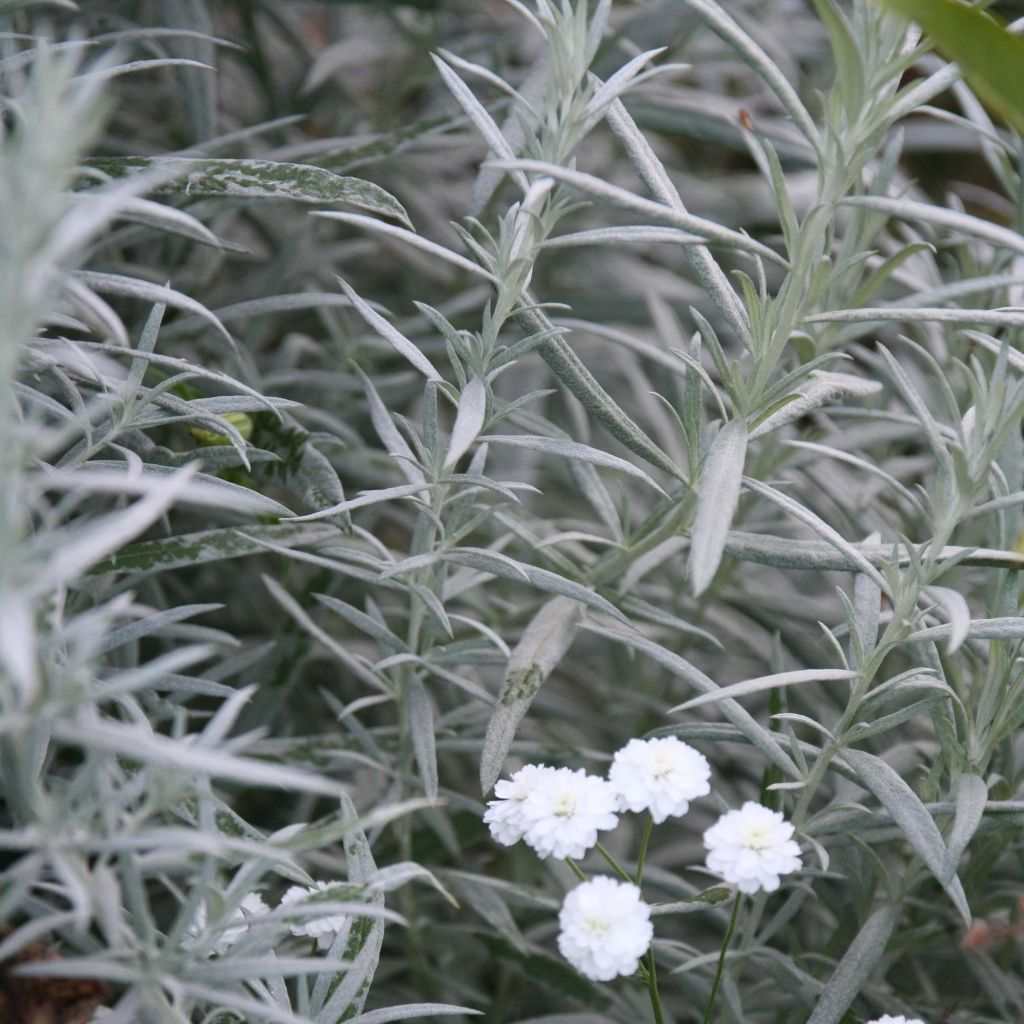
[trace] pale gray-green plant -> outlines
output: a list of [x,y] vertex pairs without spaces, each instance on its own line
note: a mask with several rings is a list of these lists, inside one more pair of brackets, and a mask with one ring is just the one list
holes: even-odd
[[[482,1013],[501,1024],[651,1019],[642,980],[591,986],[558,960],[552,940],[570,869],[491,844],[479,818],[498,775],[526,759],[595,767],[633,735],[674,733],[702,748],[714,766],[715,794],[647,842],[626,823],[605,844],[654,905],[661,1020],[834,1022],[896,1014],[968,1024],[1017,1018],[1024,996],[1015,933],[1021,862],[1020,506],[1024,492],[1020,137],[1002,128],[913,28],[866,0],[512,3],[494,12],[484,5],[222,4],[122,4],[117,12],[11,12],[0,67],[5,107],[0,208],[2,759],[5,808],[2,959],[41,937],[63,956],[32,970],[106,979],[115,1020],[387,1020]],[[729,903],[702,870],[701,833],[719,811],[749,798],[774,804],[796,823],[807,869],[776,894]],[[290,919],[275,910],[223,954],[215,946],[245,896],[339,878],[350,923],[324,956],[289,934]],[[963,175],[915,181],[933,154],[972,159]],[[989,915],[989,937],[961,948],[966,927]],[[309,40],[326,28],[339,40],[314,52]],[[188,938],[202,903],[208,928]]]

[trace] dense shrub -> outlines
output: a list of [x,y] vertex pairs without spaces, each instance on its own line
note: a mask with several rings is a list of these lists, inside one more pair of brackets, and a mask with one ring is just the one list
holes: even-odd
[[[490,1024],[676,1021],[840,1023],[893,1016],[967,1024],[1024,1020],[1020,617],[1024,284],[1024,147],[910,25],[868,0],[409,1],[166,0],[0,4],[0,786],[1,1017],[10,1024],[240,1022],[462,1020],[479,1011]],[[618,874],[642,883],[642,895],[608,882],[577,889],[578,876]],[[526,763],[566,769],[498,784]],[[623,923],[601,948],[602,913]]]

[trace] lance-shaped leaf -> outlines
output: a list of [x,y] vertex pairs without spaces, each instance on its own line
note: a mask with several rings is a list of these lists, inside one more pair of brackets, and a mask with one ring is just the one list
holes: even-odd
[[247,786],[267,786],[336,796],[341,789],[338,783],[318,774],[281,765],[276,765],[193,744],[187,744],[153,732],[146,726],[125,724],[111,720],[99,720],[88,723],[69,721],[54,724],[53,734],[68,745],[103,750],[144,763],[232,780]]
[[966,923],[971,924],[971,915],[959,877],[949,871],[949,854],[940,832],[932,816],[914,791],[890,765],[875,755],[855,749],[845,749],[842,755],[847,764],[854,769],[866,788],[875,795],[892,817],[911,846],[947,893]]
[[570,598],[627,624],[628,620],[614,605],[590,588],[551,571],[515,559],[494,550],[467,547],[443,551],[430,552],[405,559],[388,567],[380,576],[385,579],[415,570],[440,561],[449,561],[504,578],[529,583],[541,590]]
[[427,1017],[457,1015],[455,1016],[468,1015],[472,1016],[481,1015],[482,1011],[450,1004],[415,1003],[374,1010],[351,1018],[340,1018],[350,1024],[386,1024]]
[[1024,326],[1024,311],[1013,309],[968,309],[945,307],[886,306],[826,311],[805,316],[803,322],[808,324],[833,322],[840,323],[879,322],[929,322],[959,324],[981,324],[991,326]]
[[330,526],[293,526],[288,524],[246,526],[244,533],[234,527],[220,528],[128,545],[95,565],[90,571],[90,575],[117,572],[123,573],[158,572],[176,568],[235,558],[267,551],[260,541],[271,541],[298,546],[326,541],[339,535],[337,528]]
[[[866,661],[874,652],[877,642],[881,607],[881,591],[876,582],[863,573],[857,573],[854,582],[854,591],[853,606],[855,633],[856,640],[859,645],[861,657]],[[866,539],[866,543],[877,544],[880,540],[879,533],[873,533]]]
[[338,282],[346,296],[363,319],[401,355],[406,359],[429,380],[441,380],[440,375],[429,361],[412,342],[403,335],[384,318],[369,306],[342,278],[338,277]]
[[839,1024],[859,993],[863,985],[884,954],[886,945],[894,929],[898,916],[898,907],[884,906],[875,911],[868,919],[840,961],[817,1001],[814,1011],[808,1020],[808,1024]]
[[[878,196],[857,196],[844,199],[844,205],[862,207],[889,214],[917,223],[928,223],[988,241],[1001,248],[1024,253],[1024,237],[1018,232],[978,217],[932,204],[912,201],[905,198],[890,198]],[[1022,59],[1024,61],[1024,41],[1019,41]]]
[[291,522],[303,522],[320,520],[370,505],[415,496],[430,489],[431,484],[424,482],[399,485],[388,488],[364,492],[355,498],[346,500],[322,510],[304,516],[290,517]]
[[747,428],[743,420],[732,420],[720,430],[710,448],[697,491],[697,509],[691,537],[690,575],[694,593],[698,596],[705,591],[713,579],[721,560],[727,536],[737,507],[747,447]]
[[94,158],[87,164],[113,177],[123,177],[153,170],[166,175],[152,192],[200,197],[227,196],[244,199],[283,199],[313,204],[343,202],[409,223],[408,215],[396,198],[379,186],[359,178],[342,176],[316,166],[283,162],[246,159],[131,156]]
[[[583,405],[591,415],[628,449],[677,479],[686,479],[670,457],[655,444],[600,385],[568,343],[562,337],[550,337],[537,348],[540,354],[554,374]],[[554,325],[538,308],[532,307],[520,310],[518,316],[532,333],[548,332],[553,330]]]
[[816,150],[820,147],[820,137],[813,120],[786,76],[754,39],[714,0],[685,0],[711,28],[734,48],[738,56],[760,76],[776,95],[796,126]]
[[[350,962],[347,970],[339,973],[324,973],[318,977],[311,996],[310,1014],[317,1024],[335,1024],[339,1021],[349,1020],[361,1013],[378,963],[384,934],[385,922],[381,918],[351,917],[328,952],[342,956]],[[347,826],[343,837],[349,883],[368,887],[377,871],[367,838],[362,828],[357,810],[347,794],[343,794],[341,800],[341,822]],[[371,890],[368,894],[368,904],[383,909],[384,899],[382,892]]]
[[883,590],[887,590],[888,586],[884,578],[872,564],[854,545],[847,541],[834,529],[812,511],[793,499],[774,488],[751,478],[745,478],[744,483],[751,490],[768,499],[821,536],[838,550],[851,558],[859,569],[866,574]]
[[742,233],[703,218],[668,207],[660,203],[643,198],[594,176],[542,161],[524,159],[512,161],[499,160],[492,162],[494,166],[509,170],[520,169],[549,176],[608,203],[640,215],[654,224],[665,224],[707,239],[711,242],[729,246],[759,257],[769,262],[784,265],[786,261],[772,249]]
[[[781,568],[854,571],[860,570],[863,557],[873,566],[894,562],[902,566],[910,563],[910,556],[905,546],[897,544],[863,543],[855,546],[855,556],[837,548],[834,544],[738,531],[730,531],[725,547],[726,552],[733,558]],[[1024,569],[1024,554],[1005,550],[948,546],[939,553],[941,562],[955,558],[961,564],[1001,568]],[[950,626],[935,626],[926,638],[948,636]],[[973,627],[986,623],[1006,623],[1019,622],[1018,617],[1009,619],[975,620]],[[868,577],[877,582],[876,575]]]
[[450,436],[444,464],[445,469],[451,469],[477,438],[485,420],[487,401],[487,389],[483,380],[476,377],[468,382],[460,397],[455,420]]
[[533,435],[486,435],[483,439],[490,443],[501,444],[544,452],[569,459],[573,459],[616,470],[640,479],[659,492],[665,494],[664,490],[645,471],[625,460],[590,446],[572,441]]
[[428,693],[420,680],[414,675],[410,675],[405,682],[405,704],[412,740],[414,754],[426,795],[431,800],[436,799],[438,792],[438,772],[436,754],[434,714]]
[[818,371],[791,396],[792,400],[766,417],[750,431],[750,439],[756,438],[781,426],[794,421],[814,410],[844,397],[865,397],[880,392],[883,386],[878,382],[846,374]]
[[528,625],[510,657],[497,707],[488,723],[480,765],[481,790],[487,794],[497,779],[518,727],[542,685],[567,652],[576,634],[581,616],[581,608],[577,602],[564,597],[556,597],[543,605]]
[[[686,208],[667,171],[621,101],[617,99],[610,106],[607,117],[609,126],[623,144],[631,163],[646,186],[657,200],[684,214]],[[702,286],[721,314],[747,346],[751,346],[749,317],[727,277],[706,246],[696,246],[683,249]]]
[[826,669],[810,669],[785,672],[741,681],[701,695],[671,709],[669,713],[674,713],[689,710],[695,707],[773,689],[806,683],[848,680],[856,677],[858,673],[848,670]]
[[[971,623],[971,613],[966,601],[962,594],[950,588],[933,585],[923,589],[926,596],[934,600],[944,608],[949,617],[950,636],[947,646],[947,654],[952,654],[960,647],[967,638]],[[1020,624],[1024,627],[1024,621]]]
[[957,791],[953,826],[948,838],[944,868],[948,877],[953,877],[956,873],[960,859],[981,823],[986,807],[988,788],[984,780],[978,775],[971,773],[964,773],[959,778]]
[[[971,620],[967,627],[964,639],[997,639],[1014,640],[1024,637],[1024,617],[1016,616],[1008,616],[999,618]],[[910,642],[924,640],[936,641],[945,639],[951,641],[956,634],[956,627],[952,624],[943,624],[914,632],[906,639]]]
[[[179,501],[242,515],[265,515],[288,518],[292,513],[290,509],[255,490],[206,474],[195,473],[181,491]],[[77,471],[83,477],[93,477],[93,483],[100,485],[110,480],[116,487],[119,483],[126,493],[134,491],[146,492],[157,480],[174,478],[179,472],[177,468],[147,463],[141,472],[134,471],[127,463],[110,460],[91,460]],[[60,485],[64,480],[58,478],[52,482]]]

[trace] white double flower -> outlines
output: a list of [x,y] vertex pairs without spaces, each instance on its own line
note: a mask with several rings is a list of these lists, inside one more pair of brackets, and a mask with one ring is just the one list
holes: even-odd
[[509,846],[522,839],[542,858],[552,857],[559,859],[582,857],[597,843],[597,832],[612,829],[618,824],[616,794],[607,781],[582,770],[529,765],[515,773],[509,781],[499,782],[494,790],[498,799],[490,802],[484,819],[496,841]]
[[802,865],[799,846],[793,838],[794,826],[784,820],[783,814],[749,800],[741,809],[727,812],[704,835],[704,844],[708,850],[707,867],[738,888],[740,892],[751,894],[761,891],[773,892],[780,887],[782,876],[799,870]]
[[560,952],[585,977],[597,981],[608,981],[618,976],[629,976],[635,973],[653,938],[653,927],[650,920],[650,907],[643,901],[638,887],[606,876],[599,876],[579,884],[566,896],[559,917],[560,930],[558,944]]

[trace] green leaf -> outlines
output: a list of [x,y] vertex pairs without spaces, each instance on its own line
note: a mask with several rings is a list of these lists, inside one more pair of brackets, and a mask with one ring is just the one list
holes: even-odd
[[405,702],[415,758],[427,798],[433,800],[438,797],[438,774],[436,750],[434,712],[428,693],[420,680],[415,676],[410,675],[405,682]]
[[409,224],[408,214],[398,200],[383,188],[359,178],[342,176],[322,168],[309,165],[249,159],[196,159],[180,157],[101,157],[87,161],[87,165],[117,178],[154,170],[167,172],[167,178],[152,191],[162,194],[181,194],[192,197],[211,197],[224,196],[247,199],[283,199],[307,203],[347,203]]
[[576,601],[563,597],[556,597],[542,606],[526,628],[509,660],[498,704],[488,724],[481,757],[480,780],[483,794],[489,792],[497,779],[520,722],[527,712],[541,686],[569,649],[577,631],[581,609]]
[[493,435],[487,434],[480,439],[493,444],[500,444],[543,452],[565,458],[579,460],[603,467],[614,469],[642,480],[661,494],[665,494],[664,490],[644,471],[625,460],[587,445],[573,441],[529,435]]
[[294,545],[301,545],[329,539],[338,535],[337,528],[320,526],[293,526],[289,524],[247,526],[245,533],[231,527],[201,531],[153,541],[147,541],[128,546],[98,563],[91,569],[90,574],[156,572],[256,554],[265,554],[267,549],[258,541],[265,540]]
[[692,913],[705,910],[709,907],[718,905],[728,901],[734,896],[735,890],[722,886],[715,886],[696,894],[691,899],[652,905],[651,910],[652,916]]
[[590,588],[551,571],[512,558],[492,550],[467,547],[410,557],[388,567],[381,575],[382,580],[409,572],[440,561],[448,561],[508,579],[529,583],[541,590],[567,597],[628,624],[628,620],[614,605]]
[[1024,132],[1024,41],[1009,32],[991,15],[953,0],[879,0],[889,9],[917,22],[933,39],[937,48],[946,56],[958,63],[972,86],[987,102],[1020,131]]
[[375,1010],[350,1018],[350,1024],[386,1024],[418,1018],[437,1016],[460,1015],[480,1015],[481,1011],[451,1004],[415,1003]]
[[[836,548],[834,544],[774,536],[769,534],[754,534],[735,530],[729,532],[725,547],[725,552],[736,559],[780,568],[853,571],[861,570],[861,560]],[[1024,554],[1014,551],[983,548],[966,548],[958,546],[947,546],[942,549],[938,560],[943,561],[954,558],[964,565],[983,566],[1018,570],[1024,568]],[[909,565],[910,556],[906,546],[897,544],[863,543],[854,546],[856,553],[865,557],[874,565],[883,565],[890,561],[900,565]],[[936,627],[949,638],[949,626]],[[941,632],[935,638],[943,638]]]
[[[686,479],[667,454],[655,444],[601,386],[569,344],[561,337],[550,337],[537,350],[555,376],[618,441],[633,452],[677,479]],[[522,309],[517,315],[532,333],[551,331],[554,326],[543,313],[535,309]]]
[[885,906],[875,911],[868,919],[840,961],[820,996],[813,1012],[808,1020],[808,1024],[839,1024],[861,989],[871,972],[881,959],[898,917],[898,909],[893,906]]
[[909,843],[936,879],[942,885],[967,924],[971,924],[971,915],[962,886],[956,874],[949,872],[949,853],[933,817],[913,790],[890,765],[875,755],[859,750],[845,749],[842,758],[854,769],[866,788],[875,795],[892,817]]
[[813,0],[814,5],[828,32],[836,67],[836,84],[843,99],[847,114],[852,120],[859,114],[863,101],[865,82],[863,62],[847,18],[834,0]]
[[[265,515],[279,517],[288,517],[293,515],[287,507],[251,488],[232,483],[226,480],[200,473],[194,473],[178,500],[183,503],[194,504],[240,515]],[[143,486],[149,481],[170,478],[180,471],[176,468],[147,463],[142,473],[133,473],[127,463],[111,460],[92,460],[79,469],[79,474],[88,479],[87,474],[102,473],[125,478],[126,488]]]
[[430,362],[420,351],[417,346],[404,336],[383,317],[374,310],[341,278],[337,277],[337,281],[354,308],[366,322],[400,354],[414,366],[429,380],[441,380],[440,376]]
[[452,469],[477,438],[485,420],[487,401],[487,389],[483,380],[477,376],[470,380],[460,396],[456,417],[451,433],[443,468]]
[[734,420],[722,427],[711,446],[697,492],[697,510],[692,532],[690,564],[690,575],[694,593],[699,596],[710,584],[720,564],[728,532],[737,507],[747,447],[747,429],[744,420]]
[[[385,922],[379,918],[355,917],[348,920],[335,945],[343,945],[344,958],[351,961],[349,968],[341,973],[322,974],[318,977],[311,998],[310,1016],[319,1024],[331,1024],[352,1018],[361,1013],[378,963],[384,934]],[[346,793],[341,799],[342,824],[348,825],[343,838],[349,883],[366,886],[378,871],[365,833],[359,825],[360,820],[357,810]],[[374,892],[368,895],[368,902],[383,908],[384,900],[382,892]]]
[[988,788],[984,780],[976,774],[965,773],[959,777],[953,826],[947,841],[945,868],[948,877],[953,877],[956,873],[960,858],[980,825],[986,807]]
[[690,710],[698,706],[772,689],[809,682],[821,682],[843,680],[848,680],[856,677],[858,673],[847,670],[825,669],[809,669],[774,674],[750,679],[726,686],[718,690],[703,694],[671,709],[669,713],[673,713]]
[[417,496],[424,491],[429,490],[432,485],[425,482],[399,485],[383,489],[364,492],[355,498],[344,500],[327,508],[302,516],[291,517],[290,522],[308,522],[328,519],[340,514],[371,505],[389,501]]

